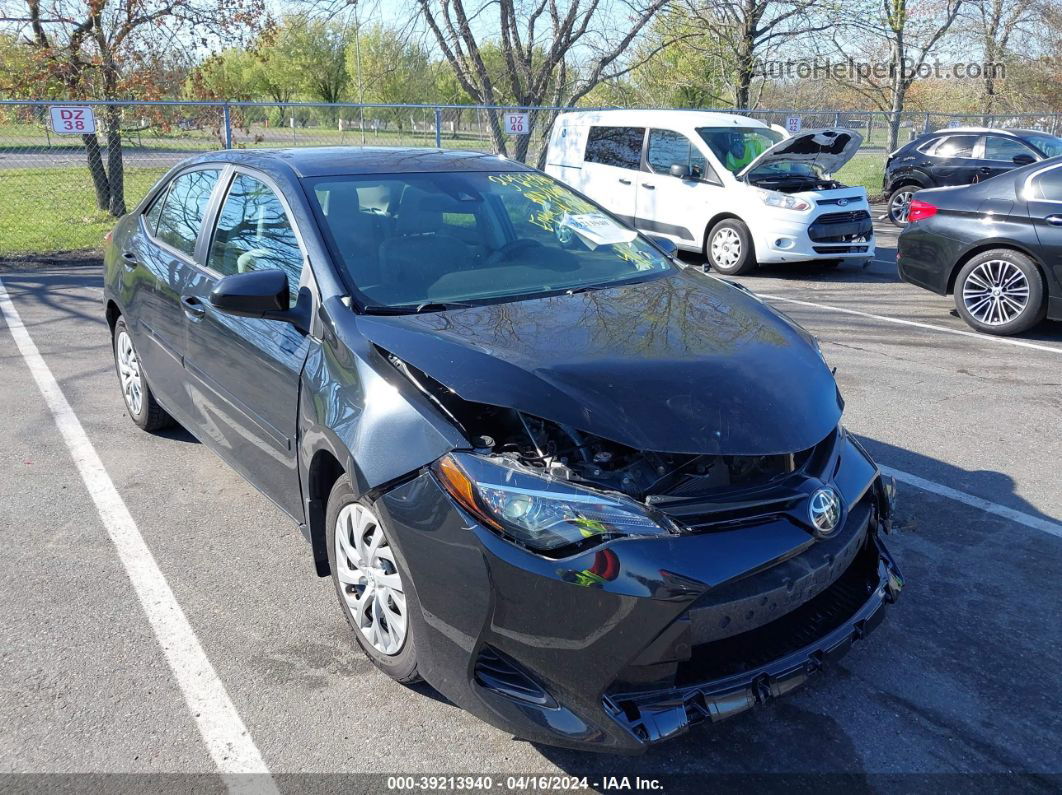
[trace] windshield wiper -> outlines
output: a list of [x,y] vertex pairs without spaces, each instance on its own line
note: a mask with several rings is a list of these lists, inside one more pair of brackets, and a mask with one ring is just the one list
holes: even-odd
[[364,307],[362,311],[366,314],[383,315],[393,315],[416,314],[424,312],[434,312],[454,309],[469,308],[476,305],[462,302],[442,302],[426,301],[419,304],[395,305],[369,305]]

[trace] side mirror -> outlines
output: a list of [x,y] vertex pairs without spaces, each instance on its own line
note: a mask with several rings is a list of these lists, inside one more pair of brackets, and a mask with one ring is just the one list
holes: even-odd
[[691,175],[690,169],[687,165],[675,163],[670,166],[669,175],[683,179],[688,179]]
[[1028,165],[1036,162],[1036,159],[1030,154],[1021,153],[1014,156],[1012,160],[1015,165],[1020,166]]
[[654,235],[647,235],[648,239],[650,240],[670,258],[675,258],[678,253],[678,246],[672,241],[670,239]]
[[210,302],[215,309],[230,315],[275,320],[292,324],[304,332],[308,330],[308,306],[301,296],[295,307],[290,307],[290,294],[287,274],[280,270],[274,269],[233,274],[219,280],[211,293]]

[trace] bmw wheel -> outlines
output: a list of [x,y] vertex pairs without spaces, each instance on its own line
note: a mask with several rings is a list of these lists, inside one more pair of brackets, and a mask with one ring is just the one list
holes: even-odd
[[1013,250],[998,249],[982,253],[971,260],[963,267],[956,278],[954,296],[956,307],[961,317],[976,330],[995,335],[1009,335],[1024,332],[1045,318],[1046,307],[1042,277],[1035,264],[1025,255]]
[[118,318],[113,331],[112,344],[116,370],[119,377],[124,400],[130,417],[137,426],[146,431],[154,431],[174,425],[174,420],[157,402],[147,382],[141,361],[134,346],[131,335],[123,318]]
[[408,575],[401,571],[400,559],[396,554],[382,520],[371,504],[355,499],[348,480],[341,478],[333,489],[328,501],[327,518],[327,545],[332,578],[341,607],[359,645],[374,664],[397,681],[407,683],[419,681],[414,633],[409,618],[409,610],[415,599],[407,587]]
[[913,185],[903,185],[896,189],[890,197],[888,207],[888,215],[890,220],[893,224],[901,227],[907,225],[910,205],[917,187]]
[[751,236],[745,224],[738,219],[726,219],[716,224],[709,233],[706,245],[706,256],[712,269],[724,275],[737,275],[752,272],[757,266]]

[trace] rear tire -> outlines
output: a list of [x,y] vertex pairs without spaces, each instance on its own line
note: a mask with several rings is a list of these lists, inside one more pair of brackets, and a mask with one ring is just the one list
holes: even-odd
[[413,624],[409,619],[409,610],[417,604],[415,595],[408,586],[409,579],[390,545],[390,535],[375,508],[366,500],[356,500],[347,477],[337,481],[328,498],[326,520],[326,543],[332,579],[341,608],[360,648],[378,668],[400,683],[411,684],[420,681]]
[[906,226],[908,222],[907,218],[911,201],[915,192],[922,187],[916,184],[909,183],[897,186],[889,196],[887,212],[889,219],[894,225],[901,227]]
[[133,344],[131,335],[123,318],[119,317],[115,324],[112,335],[112,351],[126,407],[130,417],[137,426],[146,431],[151,432],[163,429],[174,425],[175,421],[157,402],[149,385],[140,360]]
[[758,266],[752,241],[748,228],[742,221],[735,219],[724,219],[713,226],[706,239],[705,254],[709,264],[713,270],[724,275],[740,275],[754,271]]
[[954,290],[954,300],[958,313],[968,325],[980,332],[1003,336],[1022,333],[1041,322],[1045,318],[1047,307],[1043,279],[1035,263],[1022,253],[1011,249],[995,249],[977,255],[964,265],[957,275]]

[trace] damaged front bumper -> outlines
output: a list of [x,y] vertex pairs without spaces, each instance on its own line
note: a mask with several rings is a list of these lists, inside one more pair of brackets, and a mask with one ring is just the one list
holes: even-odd
[[559,560],[535,554],[506,541],[459,509],[428,470],[383,494],[376,503],[391,531],[392,545],[411,581],[406,584],[420,673],[445,697],[493,725],[536,743],[637,754],[653,743],[676,736],[698,721],[724,719],[797,687],[876,626],[902,586],[902,578],[882,542],[891,520],[891,490],[863,450],[841,431],[830,457],[831,482],[847,505],[841,527],[827,538],[815,538],[789,516],[777,514],[735,527],[678,536],[616,540]]

